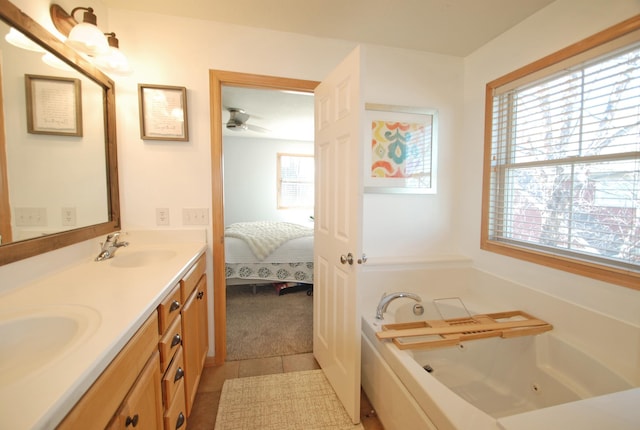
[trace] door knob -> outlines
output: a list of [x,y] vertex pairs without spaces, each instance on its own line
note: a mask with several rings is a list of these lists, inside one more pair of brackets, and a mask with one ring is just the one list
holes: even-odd
[[363,253],[361,259],[360,257],[357,261],[358,264],[365,264],[367,262],[367,258],[366,254]]
[[345,256],[346,255],[341,255],[340,257],[340,261],[342,264],[346,264],[353,265],[354,261],[353,255],[350,253],[349,253]]

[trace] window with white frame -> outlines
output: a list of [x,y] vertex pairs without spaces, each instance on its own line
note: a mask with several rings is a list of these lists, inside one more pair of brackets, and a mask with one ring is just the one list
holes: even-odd
[[[599,34],[487,85],[486,139],[485,144],[485,174],[483,203],[482,248],[634,288],[640,289],[640,35],[628,32],[628,27],[615,26]],[[640,19],[636,19],[636,33],[640,25]]]
[[278,209],[299,208],[313,208],[314,204],[314,160],[313,155],[299,154],[289,154],[277,153],[278,191]]

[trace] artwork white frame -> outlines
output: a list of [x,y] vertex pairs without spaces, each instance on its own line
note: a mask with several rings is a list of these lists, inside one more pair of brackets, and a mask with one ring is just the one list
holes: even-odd
[[434,109],[366,103],[365,108],[365,128],[364,175],[364,191],[368,193],[433,194],[437,193],[437,156],[438,112]]

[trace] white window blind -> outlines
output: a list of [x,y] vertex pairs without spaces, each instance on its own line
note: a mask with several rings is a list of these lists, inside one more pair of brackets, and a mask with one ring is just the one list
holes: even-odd
[[312,208],[314,205],[314,157],[310,155],[278,154],[278,208]]
[[640,271],[640,45],[636,44],[605,55],[599,53],[597,57],[558,71],[556,66],[552,74],[507,90],[496,90],[492,99],[491,154],[487,232],[488,239],[548,253],[635,271]]

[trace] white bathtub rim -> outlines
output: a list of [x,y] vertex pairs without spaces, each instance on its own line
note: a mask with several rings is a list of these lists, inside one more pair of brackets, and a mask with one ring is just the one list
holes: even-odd
[[[547,410],[550,414],[556,414],[565,420],[570,420],[577,410],[582,410],[587,414],[593,414],[599,412],[589,409],[592,399],[597,398],[606,404],[608,397],[612,399],[621,396],[639,396],[640,388],[635,387],[630,382],[629,389],[544,408],[500,418],[495,418],[484,412],[460,397],[422,368],[410,354],[397,348],[393,343],[379,341],[375,335],[375,331],[379,330],[379,323],[373,318],[363,318],[363,332],[383,358],[423,409],[429,418],[439,429],[446,430],[450,429],[455,430],[469,429],[478,430],[491,430],[501,428],[518,428],[516,427],[502,427],[501,422],[511,423],[524,422],[517,417],[525,417],[532,413],[536,416],[544,417]],[[600,415],[593,415],[595,419],[599,419],[602,414],[608,414],[608,410],[602,410]],[[630,411],[628,420],[636,420],[634,412]],[[546,333],[540,336],[556,336]],[[571,416],[562,416],[563,412]]]
[[[569,303],[548,293],[535,290],[521,284],[515,284],[519,294],[533,294],[534,303],[521,299],[515,300],[515,305],[509,294],[499,294],[503,287],[498,287],[496,291],[485,291],[481,288],[473,288],[463,282],[458,282],[444,287],[437,285],[421,285],[417,286],[412,283],[386,288],[389,293],[403,291],[415,293],[422,296],[425,307],[434,299],[455,296],[460,297],[471,313],[476,314],[519,309],[546,320],[554,325],[553,333],[561,338],[565,342],[579,349],[589,356],[606,365],[635,386],[640,386],[640,368],[636,364],[640,355],[640,327],[630,323],[574,303]],[[395,312],[401,305],[412,306],[413,302],[407,299],[399,299],[391,302],[384,316],[385,320],[379,323],[394,323]],[[379,297],[369,295],[363,303],[363,315],[367,318],[374,316]],[[469,267],[463,276],[467,276],[476,272],[503,282],[513,282],[477,268]],[[576,312],[580,315],[593,314],[594,320],[590,319],[583,324],[576,321]],[[628,339],[621,345],[619,338]],[[422,319],[431,318],[425,314]],[[617,337],[610,334],[616,332]],[[439,319],[438,315],[432,318]]]
[[[458,396],[447,387],[419,366],[417,362],[390,342],[381,342],[376,338],[370,322],[363,321],[362,327],[365,334],[380,354],[388,364],[425,412],[431,421],[441,430],[458,430],[463,429],[486,430],[493,430],[498,428],[495,419]],[[420,393],[417,397],[415,393]]]

